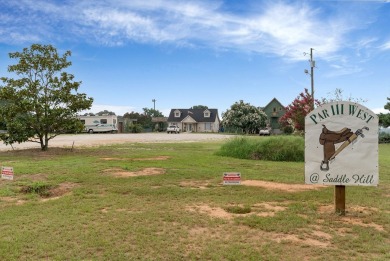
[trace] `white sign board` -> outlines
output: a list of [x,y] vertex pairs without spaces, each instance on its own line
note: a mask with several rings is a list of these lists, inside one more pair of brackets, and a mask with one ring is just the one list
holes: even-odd
[[241,174],[236,172],[225,172],[223,175],[223,185],[240,185],[241,183]]
[[376,114],[362,105],[356,103],[339,101],[322,105],[307,115],[305,119],[305,184],[311,184],[334,185],[377,186],[379,181],[378,166],[378,118]]
[[14,176],[14,174],[13,167],[1,167],[1,178],[4,179],[13,180]]

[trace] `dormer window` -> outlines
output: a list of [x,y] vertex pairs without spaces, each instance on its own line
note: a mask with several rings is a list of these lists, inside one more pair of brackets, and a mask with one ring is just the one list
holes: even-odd
[[204,116],[205,118],[209,118],[210,116],[210,111],[209,110],[205,110],[204,112]]
[[175,118],[179,118],[181,115],[181,114],[180,110],[175,110],[174,112],[174,116]]

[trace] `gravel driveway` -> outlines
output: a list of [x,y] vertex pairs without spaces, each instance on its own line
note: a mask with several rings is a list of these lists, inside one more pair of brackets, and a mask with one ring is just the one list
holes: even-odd
[[[141,142],[145,143],[168,142],[166,143],[175,142],[191,142],[204,141],[223,140],[233,137],[230,135],[221,134],[191,133],[170,134],[164,133],[140,133],[138,134],[87,134],[65,135],[60,135],[49,141],[49,147],[72,147],[72,145],[75,147],[92,146],[108,144],[129,143],[137,143]],[[19,144],[13,144],[14,149],[40,148],[40,144],[31,142],[27,142]],[[6,146],[0,140],[0,151],[13,150],[10,145]]]

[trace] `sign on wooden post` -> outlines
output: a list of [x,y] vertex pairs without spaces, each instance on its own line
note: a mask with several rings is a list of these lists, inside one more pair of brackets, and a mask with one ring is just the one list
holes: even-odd
[[339,101],[322,105],[314,110],[305,117],[305,184],[335,185],[335,208],[337,213],[345,214],[345,186],[375,186],[379,184],[378,163],[378,118],[376,114],[362,105],[356,103],[344,101]]

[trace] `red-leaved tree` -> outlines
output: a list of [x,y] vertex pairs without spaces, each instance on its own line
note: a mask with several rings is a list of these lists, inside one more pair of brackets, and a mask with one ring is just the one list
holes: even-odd
[[[313,99],[311,95],[305,87],[305,91],[299,94],[299,95],[291,104],[286,107],[286,112],[279,120],[279,121],[283,127],[292,126],[296,131],[300,131],[304,132],[305,128],[305,116],[314,109],[313,106]],[[315,99],[315,101],[318,106],[319,102]]]

